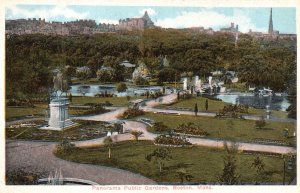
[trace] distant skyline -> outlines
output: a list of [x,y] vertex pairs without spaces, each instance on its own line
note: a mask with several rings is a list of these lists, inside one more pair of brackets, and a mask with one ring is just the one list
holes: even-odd
[[[167,28],[179,28],[198,27],[213,28],[214,30],[218,30],[223,27],[229,27],[231,22],[239,25],[239,31],[246,33],[252,28],[252,31],[267,32],[268,28],[270,9],[266,7],[260,8],[240,8],[236,7],[232,8],[224,8],[218,7],[214,8],[192,7],[173,7],[151,6],[101,6],[97,5],[93,6],[73,5],[64,6],[52,5],[10,5],[5,8],[5,19],[16,19],[39,18],[46,19],[46,21],[73,21],[77,19],[90,19],[94,20],[98,23],[107,23],[118,24],[119,19],[123,19],[142,16],[146,10],[151,18],[155,25]],[[296,34],[296,8],[289,8],[273,7],[273,29],[277,30],[281,33],[291,33]]]

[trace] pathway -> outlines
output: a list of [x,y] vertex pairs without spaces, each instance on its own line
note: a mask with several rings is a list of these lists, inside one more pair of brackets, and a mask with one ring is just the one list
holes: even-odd
[[[238,142],[237,144],[240,150],[256,151],[276,153],[296,153],[296,149],[292,147],[279,146],[273,145],[268,145],[249,143]],[[156,109],[152,107],[162,103],[166,104],[171,103],[176,100],[177,94],[171,94],[163,97],[159,100],[151,100],[146,102],[146,106],[140,108],[147,112],[161,113],[178,114],[194,115],[194,112],[188,111],[182,111],[162,109]],[[139,138],[145,140],[152,140],[158,135],[148,132],[145,124],[135,121],[123,120],[125,124],[123,125],[125,130],[129,131],[132,130],[138,130],[145,133]],[[112,120],[118,120],[118,115],[126,110],[126,108],[119,108],[112,112],[100,115],[92,116],[88,116],[87,120],[105,121]],[[189,140],[192,144],[204,146],[215,147],[219,147],[223,146],[223,141],[213,140],[215,139],[193,138],[189,138]],[[75,142],[76,146],[81,146],[79,147],[88,146],[102,145],[104,138],[99,139],[95,139],[86,141]],[[124,134],[121,134],[117,136],[114,136],[114,140],[117,141],[131,140],[134,138],[128,133]],[[204,116],[215,116],[214,113],[201,113],[201,112],[197,114],[200,116],[204,114]],[[109,120],[107,114],[109,114]]]
[[[88,164],[82,164],[63,160],[56,157],[52,154],[54,147],[54,143],[33,142],[7,141],[6,144],[6,169],[11,171],[20,169],[31,172],[38,173],[45,173],[48,175],[51,171],[53,175],[56,169],[61,169],[62,173],[64,177],[69,177],[83,179],[92,181],[102,185],[111,185],[109,184],[118,185],[133,184],[137,185],[152,184],[157,184],[154,181],[138,174],[123,170],[109,167],[99,166]],[[49,177],[47,176],[41,176],[44,177]]]
[[[251,143],[237,142],[238,148],[240,150],[266,152],[283,154],[290,153],[296,153],[296,149],[292,147],[283,146],[269,145],[257,144]],[[153,139],[159,135],[152,133],[151,133],[147,131],[147,126],[144,124],[140,122],[132,121],[123,121],[125,122],[124,126],[125,130],[138,130],[143,132],[143,135],[138,139],[145,140],[155,140]],[[196,145],[211,147],[222,147],[224,142],[224,140],[219,140],[200,138],[195,138],[191,137],[187,139],[193,144]],[[98,146],[103,145],[103,141],[105,137],[86,141],[82,141],[74,142],[75,145],[79,147]],[[124,133],[126,134],[120,134],[116,136],[113,136],[113,140],[116,141],[120,141],[133,140],[133,136],[128,133]],[[230,143],[230,140],[225,142]]]

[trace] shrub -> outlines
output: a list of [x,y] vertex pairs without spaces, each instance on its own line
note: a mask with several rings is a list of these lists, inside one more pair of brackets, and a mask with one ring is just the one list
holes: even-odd
[[111,97],[115,96],[111,93],[103,92],[105,93],[98,93],[93,96],[98,97],[100,98],[101,97]]
[[61,154],[66,153],[70,153],[75,147],[76,146],[72,143],[68,141],[65,140],[63,141],[59,144],[58,144],[56,149],[56,153]]
[[147,81],[148,80],[140,76],[139,76],[137,77],[133,80],[133,81],[135,85],[149,85],[149,82]]
[[164,145],[174,145],[178,146],[191,145],[191,144],[188,140],[174,136],[171,136],[161,135],[159,136],[154,139],[154,143]]
[[248,106],[238,105],[234,105],[228,104],[230,105],[226,105],[222,108],[224,109],[220,109],[216,116],[219,117],[224,117],[237,118],[241,118],[241,113],[248,113]]
[[207,132],[202,128],[199,127],[201,126],[193,125],[195,124],[190,122],[186,124],[180,124],[175,130],[175,132],[180,133],[195,135],[206,136],[210,134]]
[[19,170],[15,170],[11,171],[10,170],[6,171],[6,184],[9,185],[37,185],[38,183],[38,179],[42,178],[42,176],[46,177],[46,172],[42,171],[43,172],[32,171],[32,172],[21,170],[17,169]]
[[127,87],[125,83],[118,83],[116,87],[116,89],[118,92],[122,92],[126,91]]
[[164,132],[169,130],[168,126],[165,125],[161,122],[155,122],[153,126],[154,131],[159,132]]
[[255,121],[255,124],[256,128],[260,129],[264,127],[266,124],[265,120],[262,118],[262,119]]
[[123,113],[122,118],[127,119],[129,119],[137,116],[144,115],[144,111],[141,110],[136,108],[130,108],[128,109]]

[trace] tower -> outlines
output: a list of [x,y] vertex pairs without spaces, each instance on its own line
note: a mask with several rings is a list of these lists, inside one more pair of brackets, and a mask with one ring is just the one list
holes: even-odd
[[269,23],[269,27],[268,31],[269,35],[272,35],[273,33],[273,27],[272,14],[272,9],[271,7],[270,14]]

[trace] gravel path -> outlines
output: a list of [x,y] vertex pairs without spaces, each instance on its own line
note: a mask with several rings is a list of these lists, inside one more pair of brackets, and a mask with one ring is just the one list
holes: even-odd
[[57,169],[61,169],[63,176],[66,177],[78,178],[92,181],[102,185],[108,185],[112,184],[117,185],[133,184],[137,185],[148,184],[157,184],[154,181],[143,176],[127,171],[119,169],[101,166],[97,166],[88,164],[82,164],[66,161],[55,157],[52,153],[55,144],[39,142],[29,142],[11,141],[6,142],[6,170],[22,169],[26,171],[31,171],[42,173],[46,172],[47,173],[53,172]]

